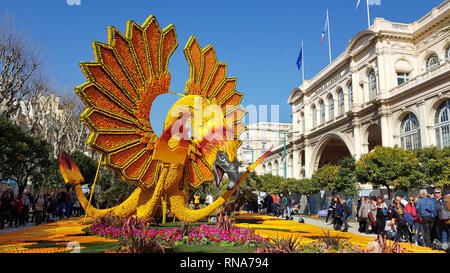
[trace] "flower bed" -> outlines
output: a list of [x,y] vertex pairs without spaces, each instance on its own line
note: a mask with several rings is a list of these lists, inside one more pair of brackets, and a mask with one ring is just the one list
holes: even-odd
[[[188,234],[183,236],[181,229],[177,228],[165,228],[155,229],[135,230],[135,235],[148,237],[166,243],[172,243],[176,246],[191,244],[196,245],[205,245],[209,244],[223,246],[239,246],[252,247],[256,246],[264,241],[269,240],[254,234],[254,230],[243,228],[234,228],[227,230],[214,226],[210,226],[203,224],[191,231]],[[113,227],[104,223],[93,223],[90,228],[90,233],[113,238],[119,238],[123,236],[128,236],[122,228]]]

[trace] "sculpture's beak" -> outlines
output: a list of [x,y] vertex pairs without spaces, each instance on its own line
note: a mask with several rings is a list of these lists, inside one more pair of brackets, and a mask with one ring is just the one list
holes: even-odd
[[235,188],[239,182],[240,178],[239,167],[237,160],[230,162],[229,163],[228,158],[225,153],[221,152],[219,152],[216,160],[213,165],[213,172],[215,177],[215,181],[218,186],[219,186],[225,173],[226,173],[229,179],[228,190],[231,190]]

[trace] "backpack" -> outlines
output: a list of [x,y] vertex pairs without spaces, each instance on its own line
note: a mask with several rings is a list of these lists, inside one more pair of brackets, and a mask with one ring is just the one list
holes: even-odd
[[346,203],[344,206],[344,210],[347,216],[352,214],[352,210]]
[[410,225],[414,225],[414,218],[411,213],[409,213],[405,211],[404,214],[404,219],[406,222],[407,223]]
[[444,220],[450,220],[450,212],[446,204],[447,202],[443,200],[439,202],[438,201],[437,207],[437,211],[439,218],[439,219]]
[[343,215],[343,211],[342,206],[336,206],[337,217],[338,215],[339,217]]

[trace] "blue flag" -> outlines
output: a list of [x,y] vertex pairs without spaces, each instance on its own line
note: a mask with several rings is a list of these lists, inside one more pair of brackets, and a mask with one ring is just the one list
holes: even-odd
[[297,64],[298,70],[302,69],[301,68],[301,65],[303,56],[302,51],[303,48],[301,48],[296,64]]

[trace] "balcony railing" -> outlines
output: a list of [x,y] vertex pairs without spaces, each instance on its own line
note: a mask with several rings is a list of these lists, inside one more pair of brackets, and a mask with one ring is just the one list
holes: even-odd
[[450,61],[446,61],[446,62],[431,69],[399,85],[389,91],[389,96],[394,96],[414,87],[431,79],[437,76],[450,71]]

